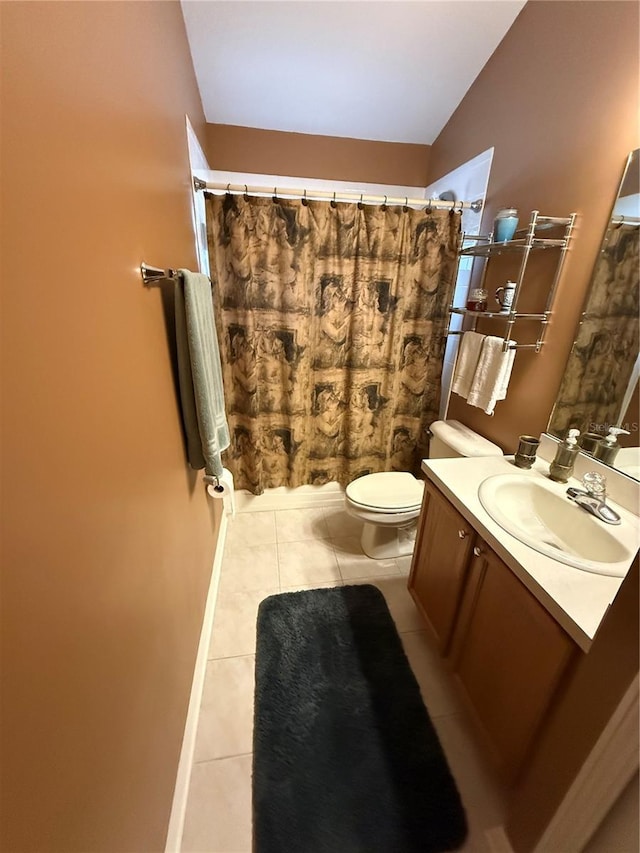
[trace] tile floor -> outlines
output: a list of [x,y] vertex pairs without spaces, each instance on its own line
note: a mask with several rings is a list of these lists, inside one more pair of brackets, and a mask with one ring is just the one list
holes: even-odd
[[360,525],[339,507],[239,513],[229,521],[195,751],[182,845],[182,853],[251,853],[251,766],[256,614],[260,601],[273,593],[349,583],[373,583],[383,592],[460,790],[471,830],[464,851],[475,853],[505,853],[502,829],[505,793],[482,759],[448,674],[435,649],[406,588],[410,557],[375,562],[362,554],[359,543]]

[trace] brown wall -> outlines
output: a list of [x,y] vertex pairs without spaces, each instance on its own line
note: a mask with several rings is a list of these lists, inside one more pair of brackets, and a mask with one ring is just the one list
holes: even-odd
[[202,134],[204,121],[178,2],[2,3],[3,291],[2,724],[2,849],[8,851],[157,851],[163,848],[217,528],[199,481],[186,465],[160,289],[143,287],[137,269],[142,259],[154,265],[195,267],[184,113]]
[[[629,151],[638,146],[638,3],[613,0],[588,2],[530,0],[503,40],[432,147],[429,168],[429,183],[490,146],[495,146],[483,230],[490,230],[494,214],[502,206],[515,204],[526,221],[532,208],[547,214],[564,215],[577,210],[579,218],[575,239],[569,254],[544,350],[538,355],[525,351],[517,354],[507,400],[498,404],[493,418],[454,395],[448,413],[512,452],[519,434],[544,431],[553,404],[574,335],[582,302]],[[535,340],[535,330],[517,326],[514,338],[524,343]],[[493,325],[481,330],[497,334],[505,327]]]
[[394,143],[266,130],[208,123],[206,127],[208,160],[212,169],[328,179],[413,186],[426,186],[429,149],[428,145]]

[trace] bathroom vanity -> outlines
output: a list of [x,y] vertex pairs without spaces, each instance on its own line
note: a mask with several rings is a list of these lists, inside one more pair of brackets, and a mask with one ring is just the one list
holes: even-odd
[[[525,766],[529,752],[566,677],[582,655],[587,653],[600,623],[623,579],[584,571],[537,552],[505,531],[484,509],[478,495],[479,486],[491,476],[521,474],[534,484],[545,480],[546,463],[538,461],[531,471],[519,472],[506,457],[426,460],[422,467],[427,479],[408,587],[414,601],[430,627],[496,762],[506,779],[513,782]],[[639,529],[635,515],[625,512],[623,534],[632,560]],[[566,486],[557,485],[558,493],[564,497]]]

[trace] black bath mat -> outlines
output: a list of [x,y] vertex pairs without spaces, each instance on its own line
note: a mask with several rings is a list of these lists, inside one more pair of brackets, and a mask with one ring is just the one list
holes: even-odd
[[467,826],[460,798],[382,594],[369,584],[273,595],[263,601],[258,612],[254,742],[253,797],[255,853],[430,853],[453,850],[465,841]]

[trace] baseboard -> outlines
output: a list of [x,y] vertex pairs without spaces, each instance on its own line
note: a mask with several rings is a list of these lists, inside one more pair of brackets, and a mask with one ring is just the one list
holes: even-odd
[[222,558],[227,528],[227,514],[222,512],[216,547],[197,654],[184,732],[165,847],[165,853],[179,853],[181,845],[194,752],[211,635],[221,569]]
[[344,489],[337,483],[328,483],[321,486],[312,486],[306,485],[295,488],[281,487],[268,489],[262,494],[256,496],[245,490],[235,490],[236,508],[237,513],[247,512],[267,511],[334,506],[344,506]]

